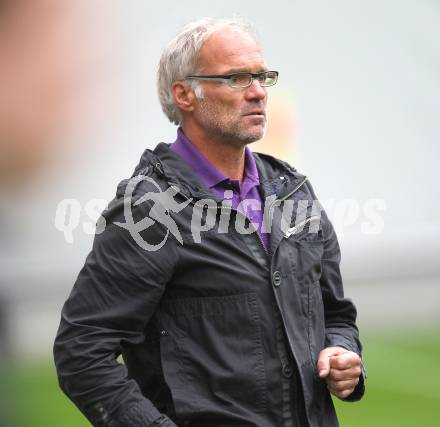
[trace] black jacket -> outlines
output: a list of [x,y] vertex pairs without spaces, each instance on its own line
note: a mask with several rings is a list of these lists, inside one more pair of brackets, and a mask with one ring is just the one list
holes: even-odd
[[[344,295],[339,268],[340,254],[336,236],[325,212],[320,213],[312,203],[316,198],[306,178],[284,163],[269,156],[255,154],[263,198],[268,199],[266,225],[272,220],[270,247],[267,253],[259,238],[243,215],[222,205],[198,180],[191,169],[162,142],[153,152],[146,150],[131,179],[120,183],[115,198],[103,214],[106,224],[104,231],[96,235],[92,250],[63,309],[54,351],[60,386],[95,426],[128,427],[170,426],[217,427],[338,426],[335,411],[324,381],[318,378],[316,364],[319,351],[327,346],[341,346],[360,354],[355,307]],[[151,194],[164,195],[167,190],[177,205],[165,212],[163,206]],[[361,399],[364,389],[363,379],[348,400]],[[230,216],[229,229],[219,224],[221,210]],[[194,221],[194,209],[204,205],[202,221]],[[125,365],[116,358],[122,353]],[[165,227],[164,218],[172,220]],[[289,200],[293,209],[286,208]]]

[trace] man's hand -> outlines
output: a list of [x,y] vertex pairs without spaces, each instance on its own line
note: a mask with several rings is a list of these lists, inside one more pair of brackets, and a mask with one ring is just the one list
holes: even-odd
[[354,390],[359,381],[359,377],[361,373],[361,360],[358,354],[340,347],[328,347],[320,352],[317,364],[320,378],[326,379],[327,387],[332,394],[342,399],[347,398]]

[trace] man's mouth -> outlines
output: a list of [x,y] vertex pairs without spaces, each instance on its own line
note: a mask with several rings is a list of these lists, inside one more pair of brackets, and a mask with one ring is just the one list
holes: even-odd
[[265,117],[265,112],[261,110],[255,110],[257,111],[252,111],[245,114],[243,115],[248,116],[254,116]]

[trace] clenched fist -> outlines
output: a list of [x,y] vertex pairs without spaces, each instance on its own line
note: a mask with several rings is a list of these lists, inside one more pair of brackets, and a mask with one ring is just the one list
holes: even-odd
[[359,382],[359,378],[361,373],[361,360],[358,354],[340,347],[328,347],[320,352],[317,364],[320,377],[326,380],[329,391],[334,395],[342,399],[346,398],[352,393]]

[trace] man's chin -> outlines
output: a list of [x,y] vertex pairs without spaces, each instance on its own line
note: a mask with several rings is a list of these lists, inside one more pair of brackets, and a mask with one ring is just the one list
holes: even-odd
[[256,128],[256,129],[245,132],[240,136],[243,138],[241,138],[243,142],[250,143],[255,142],[263,138],[265,134],[266,128],[267,127],[263,126]]
[[224,139],[226,143],[232,143],[240,145],[246,145],[257,141],[263,138],[265,134],[266,127],[263,125],[259,126],[254,126],[251,128],[241,129],[237,129],[226,133],[224,128],[222,134],[222,139]]

